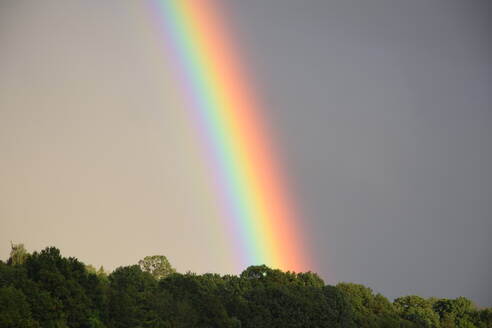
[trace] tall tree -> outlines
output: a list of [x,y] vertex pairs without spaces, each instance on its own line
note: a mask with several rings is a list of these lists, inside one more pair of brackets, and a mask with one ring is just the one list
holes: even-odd
[[13,265],[20,265],[24,263],[27,258],[28,254],[28,253],[23,244],[15,244],[11,242],[10,263]]

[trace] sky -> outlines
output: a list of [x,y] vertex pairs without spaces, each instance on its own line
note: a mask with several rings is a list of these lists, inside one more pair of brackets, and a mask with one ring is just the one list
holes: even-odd
[[[299,208],[314,268],[330,285],[343,281],[362,283],[391,298],[409,294],[452,298],[465,295],[483,306],[492,306],[492,238],[492,146],[492,5],[489,1],[441,0],[432,1],[334,0],[229,0],[222,3],[256,90],[265,105],[263,114],[274,131],[276,144]],[[150,7],[144,1],[0,1],[0,242],[0,259],[7,259],[11,241],[24,243],[30,252],[54,244],[65,254],[110,270],[118,266],[133,264],[146,255],[164,254],[179,271],[235,273],[234,258],[223,230],[219,210],[209,186],[206,164],[178,97]]]

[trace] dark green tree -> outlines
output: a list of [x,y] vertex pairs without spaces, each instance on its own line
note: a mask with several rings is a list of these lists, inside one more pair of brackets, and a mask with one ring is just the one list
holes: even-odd
[[19,290],[13,287],[0,287],[0,327],[9,328],[24,328],[39,327],[39,323],[32,319],[31,314],[30,306],[24,294]]
[[151,296],[157,284],[157,283],[150,273],[142,271],[138,265],[117,268],[109,277],[109,302],[108,306],[110,326],[119,328],[142,327],[152,327],[143,323],[150,321],[148,315],[148,310],[152,306],[148,303],[152,298]]
[[400,316],[394,307],[385,297],[380,294],[374,294],[371,289],[362,285],[350,283],[339,283],[336,287],[341,291],[348,300],[351,305],[354,312],[354,316],[357,327],[370,328],[379,327],[383,328],[400,327],[411,327],[414,325]]

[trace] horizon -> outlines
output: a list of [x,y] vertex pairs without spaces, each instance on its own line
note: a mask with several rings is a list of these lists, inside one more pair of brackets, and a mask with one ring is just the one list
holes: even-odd
[[[375,295],[380,294],[385,297],[391,302],[393,302],[398,298],[409,296],[417,296],[422,297],[419,295],[399,295],[392,299],[381,293],[370,286],[355,283],[348,281],[339,281],[335,284],[330,284],[323,280],[317,272],[309,270],[307,271],[300,271],[284,270],[263,264],[251,264],[237,272],[226,273],[210,272],[203,272],[199,273],[188,270],[184,271],[176,270],[173,265],[172,261],[168,261],[169,267],[175,270],[174,273],[186,275],[198,275],[217,274],[222,277],[229,276],[233,276],[240,277],[242,273],[253,267],[265,267],[271,270],[279,270],[285,273],[291,273],[295,274],[310,273],[314,274],[320,278],[326,286],[335,286],[338,284],[355,284],[364,286],[365,288],[369,288]],[[11,249],[12,251],[15,245],[17,247],[22,246],[30,256],[34,253],[40,254],[41,252],[50,248],[55,248],[60,251],[60,255],[64,258],[74,258],[84,264],[87,271],[90,272],[93,268],[99,276],[101,268],[103,274],[109,276],[117,270],[129,267],[136,266],[142,267],[140,263],[149,257],[163,257],[169,260],[165,254],[147,254],[134,263],[130,263],[125,265],[120,265],[108,270],[108,268],[103,265],[95,266],[93,264],[84,262],[77,258],[65,253],[60,249],[54,245],[45,247],[39,250],[29,251],[23,243],[11,243]],[[477,309],[486,309],[491,307],[479,304],[472,299],[471,300],[473,305],[477,307]],[[426,297],[426,299],[446,299],[437,295]],[[0,261],[7,263],[12,258],[8,257],[4,262],[1,258]],[[456,299],[465,296],[457,296]],[[152,274],[151,270],[146,272],[148,272]]]

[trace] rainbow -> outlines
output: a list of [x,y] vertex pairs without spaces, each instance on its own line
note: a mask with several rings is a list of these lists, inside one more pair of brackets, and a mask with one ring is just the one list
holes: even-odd
[[183,92],[183,98],[190,110],[196,128],[206,151],[218,196],[223,207],[224,221],[232,233],[240,265],[264,264],[285,270],[302,271],[308,269],[309,261],[305,244],[302,239],[301,223],[292,199],[287,192],[286,181],[276,158],[271,136],[267,134],[269,130],[261,116],[262,111],[258,101],[252,92],[248,76],[240,63],[238,49],[233,43],[233,38],[227,32],[230,27],[215,0],[153,0],[152,5],[169,52],[166,56],[171,56],[177,79]]

